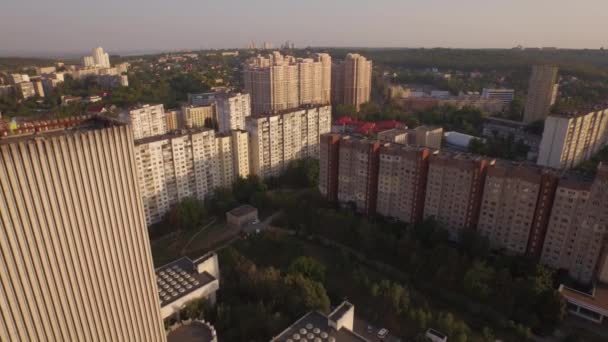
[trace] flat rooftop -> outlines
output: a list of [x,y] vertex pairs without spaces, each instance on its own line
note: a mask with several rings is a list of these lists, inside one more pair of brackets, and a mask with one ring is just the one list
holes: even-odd
[[599,285],[595,286],[591,294],[583,292],[561,285],[559,289],[560,294],[568,301],[576,302],[579,304],[583,304],[589,307],[593,307],[596,311],[600,312],[604,315],[608,315],[608,285]]
[[184,257],[156,269],[156,276],[161,306],[167,305],[216,280],[216,278],[207,272],[198,273],[195,268],[194,263],[188,257]]
[[88,115],[78,116],[63,119],[45,120],[30,121],[20,124],[20,127],[13,132],[6,132],[7,135],[0,134],[0,145],[18,142],[24,142],[41,138],[45,138],[82,133],[88,131],[106,128],[114,126],[122,126],[126,124],[118,120],[104,116]]
[[245,204],[233,209],[229,211],[230,214],[234,216],[239,217],[250,214],[258,210],[254,207],[250,205]]
[[272,340],[272,342],[296,342],[306,337],[307,341],[313,341],[317,338],[324,342],[368,342],[368,340],[344,328],[337,331],[329,326],[328,317],[321,313],[315,311],[307,314]]
[[147,137],[141,139],[135,140],[135,146],[153,142],[176,138],[184,136],[191,134],[194,134],[206,132],[213,132],[214,130],[209,128],[201,127],[196,128],[180,129],[171,131],[167,133],[162,135],[158,135]]

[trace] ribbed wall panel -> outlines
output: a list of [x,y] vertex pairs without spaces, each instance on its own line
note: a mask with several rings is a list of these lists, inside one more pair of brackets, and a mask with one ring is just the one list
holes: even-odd
[[160,307],[142,202],[137,181],[132,132],[125,125],[106,128],[67,131],[62,134],[53,133],[35,138],[0,141],[0,341],[165,341],[165,334],[160,313]]

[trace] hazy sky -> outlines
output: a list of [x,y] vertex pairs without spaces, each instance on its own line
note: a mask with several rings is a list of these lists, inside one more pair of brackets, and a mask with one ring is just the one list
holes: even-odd
[[110,53],[132,51],[244,47],[250,41],[271,41],[276,46],[287,40],[295,42],[297,46],[444,47],[472,47],[553,46],[578,48],[608,46],[608,0],[332,0],[64,0],[0,0],[0,55],[29,54],[47,52],[53,54],[85,52],[100,44]]

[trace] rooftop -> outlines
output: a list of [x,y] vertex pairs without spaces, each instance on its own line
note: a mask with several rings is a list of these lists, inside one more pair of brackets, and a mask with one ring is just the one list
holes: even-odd
[[591,294],[583,292],[567,287],[563,285],[560,285],[559,290],[560,294],[568,301],[577,303],[579,305],[584,305],[589,306],[593,308],[597,311],[605,315],[608,315],[608,286],[604,285],[596,285],[593,289]]
[[250,205],[245,204],[231,210],[228,212],[232,215],[238,217],[243,216],[254,212],[258,210],[254,207]]
[[368,340],[347,329],[343,328],[338,331],[335,330],[329,326],[328,317],[321,313],[316,311],[314,312],[310,312],[281,333],[281,334],[271,340],[273,342],[295,342],[305,338],[309,341],[326,342],[365,342]]
[[184,257],[156,269],[156,276],[161,305],[161,307],[169,304],[210,283],[217,279],[207,272],[198,273],[192,260],[186,257]]
[[115,119],[103,116],[91,115],[85,115],[67,118],[48,120],[36,120],[19,123],[18,128],[11,132],[7,131],[0,131],[0,145],[21,142],[43,138],[87,132],[87,131],[101,129],[113,126],[121,126],[126,124]]
[[162,135],[151,136],[136,140],[134,145],[139,145],[153,142],[158,141],[180,137],[187,135],[192,134],[207,132],[212,132],[215,130],[208,128],[201,127],[199,128],[194,128],[174,130]]

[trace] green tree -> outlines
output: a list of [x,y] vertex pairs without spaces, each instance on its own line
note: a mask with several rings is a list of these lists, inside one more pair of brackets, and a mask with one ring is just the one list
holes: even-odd
[[300,274],[315,281],[322,283],[325,281],[326,270],[325,266],[320,263],[316,260],[310,257],[302,256],[295,259],[289,266],[287,270],[288,274]]

